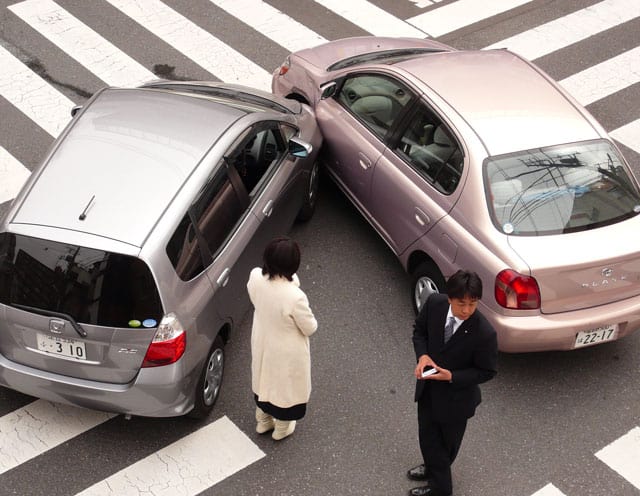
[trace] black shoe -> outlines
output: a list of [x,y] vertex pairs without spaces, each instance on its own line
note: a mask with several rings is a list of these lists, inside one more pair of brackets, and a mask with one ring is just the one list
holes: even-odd
[[440,491],[428,485],[425,486],[417,487],[410,490],[409,493],[410,496],[449,496],[451,495],[446,495]]
[[407,471],[407,477],[412,480],[419,481],[425,481],[429,479],[429,474],[424,464],[415,467]]

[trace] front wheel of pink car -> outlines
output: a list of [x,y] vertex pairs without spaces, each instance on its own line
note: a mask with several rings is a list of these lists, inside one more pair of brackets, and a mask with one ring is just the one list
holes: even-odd
[[430,294],[444,291],[445,280],[437,266],[431,261],[424,261],[412,272],[412,301],[414,310],[417,314]]

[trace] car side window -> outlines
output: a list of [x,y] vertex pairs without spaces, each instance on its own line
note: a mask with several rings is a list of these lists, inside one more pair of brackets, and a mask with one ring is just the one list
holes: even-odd
[[247,194],[235,168],[223,163],[204,187],[185,215],[168,243],[166,250],[170,260],[180,278],[184,280],[190,280],[204,270],[222,247],[247,209],[248,201]]
[[413,94],[401,83],[388,77],[377,75],[368,74],[352,76],[345,80],[336,99],[348,109],[366,126],[375,134],[382,139],[397,120],[406,104],[412,100]]
[[396,152],[439,191],[445,194],[451,194],[456,188],[460,180],[463,166],[463,154],[452,132],[438,117],[424,106],[420,106],[409,120],[406,128],[402,131],[396,148]]

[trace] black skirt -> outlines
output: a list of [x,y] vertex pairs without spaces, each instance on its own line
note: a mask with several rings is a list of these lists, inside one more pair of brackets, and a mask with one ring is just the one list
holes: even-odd
[[258,396],[254,394],[254,398],[257,406],[263,411],[278,420],[283,420],[287,421],[298,420],[304,417],[306,413],[306,403],[299,404],[286,408],[279,407],[269,402],[263,402],[258,400]]

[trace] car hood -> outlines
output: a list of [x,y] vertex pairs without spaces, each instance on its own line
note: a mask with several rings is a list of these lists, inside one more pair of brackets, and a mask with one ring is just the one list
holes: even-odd
[[335,63],[341,60],[361,54],[371,53],[396,49],[415,48],[419,48],[439,50],[452,50],[452,48],[436,41],[428,39],[398,38],[377,37],[366,36],[362,37],[355,37],[337,40],[296,52],[297,56],[305,60],[309,63],[323,70]]
[[640,254],[636,237],[630,234],[640,230],[640,216],[632,219],[614,225],[583,232],[548,236],[530,237],[509,236],[509,243],[515,252],[529,265],[532,276],[537,280],[541,294],[541,313],[550,314],[594,307],[640,295]]

